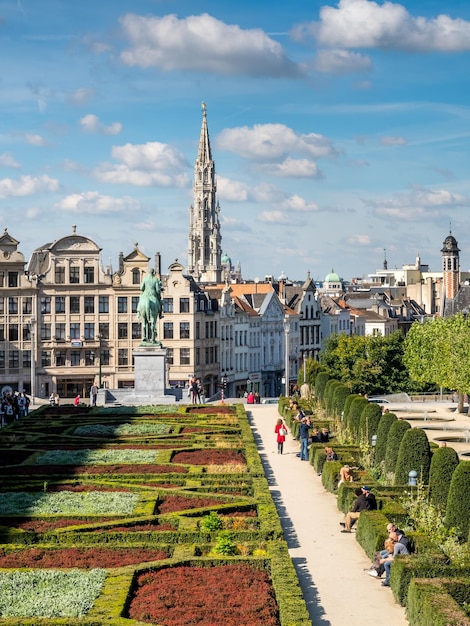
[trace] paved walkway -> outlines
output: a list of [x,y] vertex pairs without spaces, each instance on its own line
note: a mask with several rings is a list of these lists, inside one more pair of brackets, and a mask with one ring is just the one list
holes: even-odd
[[395,603],[391,590],[382,587],[380,581],[368,576],[364,571],[371,563],[353,534],[341,534],[339,523],[344,517],[337,509],[335,496],[325,491],[318,477],[310,464],[297,458],[298,444],[288,434],[283,455],[278,455],[274,427],[279,416],[276,405],[255,405],[246,407],[271,491],[284,529],[284,533],[308,608],[313,626],[362,626],[369,623],[382,623],[388,626],[403,626],[407,624],[404,608]]

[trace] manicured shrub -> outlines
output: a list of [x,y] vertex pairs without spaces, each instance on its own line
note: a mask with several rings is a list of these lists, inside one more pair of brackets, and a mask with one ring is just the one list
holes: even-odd
[[348,427],[349,423],[349,419],[352,403],[356,398],[361,398],[360,394],[350,394],[346,399],[344,404],[343,415],[343,421],[345,426]]
[[323,400],[325,388],[327,383],[331,376],[326,372],[320,372],[315,379],[315,395],[323,405]]
[[453,474],[448,495],[445,522],[449,528],[455,527],[461,537],[466,539],[469,533],[470,523],[470,461],[460,461]]
[[387,447],[384,462],[384,469],[385,473],[391,473],[395,471],[396,464],[401,441],[406,431],[411,428],[410,424],[406,421],[398,420],[393,423],[389,431],[387,439]]
[[325,387],[323,404],[329,413],[334,413],[333,401],[333,397],[335,390],[342,384],[338,380],[330,379],[327,383]]
[[389,431],[392,425],[397,419],[396,415],[392,413],[384,413],[380,419],[377,429],[377,439],[374,454],[374,465],[379,466],[384,461],[387,447],[387,439]]
[[375,403],[367,403],[361,412],[359,424],[359,441],[363,441],[370,444],[372,436],[377,434],[378,425],[382,415],[381,407]]
[[366,398],[362,396],[358,396],[352,401],[348,417],[348,422],[347,424],[354,438],[357,440],[359,436],[360,420],[361,414],[365,407],[369,404]]
[[340,382],[340,385],[336,386],[334,392],[333,396],[332,409],[336,417],[340,417],[344,409],[346,400],[350,394],[350,390],[347,386]]
[[462,607],[464,603],[459,598],[458,602],[449,592],[449,587],[458,583],[466,585],[467,591],[467,598],[470,587],[468,578],[463,581],[451,581],[447,579],[412,579],[408,588],[407,601],[407,615],[409,622],[412,626],[470,626],[470,620]]
[[413,470],[417,471],[419,480],[428,485],[431,456],[429,442],[427,436],[424,430],[417,428],[415,429],[409,429],[405,432],[400,444],[395,471],[395,485],[407,484],[409,472]]
[[453,473],[459,463],[459,458],[457,452],[451,447],[437,448],[432,454],[429,479],[429,497],[431,502],[441,510],[445,511],[447,503],[448,494]]

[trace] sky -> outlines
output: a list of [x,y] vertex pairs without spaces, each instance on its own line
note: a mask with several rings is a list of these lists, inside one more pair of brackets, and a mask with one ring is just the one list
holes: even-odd
[[50,0],[0,0],[0,225],[18,240],[27,260],[34,249],[71,233],[74,226],[101,246],[103,263],[117,269],[119,251],[129,255],[136,245],[151,258],[159,250],[164,270],[176,259],[187,265],[187,243],[194,165],[202,120],[201,103],[205,102],[221,212],[222,248],[249,280],[283,273],[292,279],[323,279],[332,269],[346,280],[365,276],[381,268],[386,257],[389,269],[414,262],[418,256],[434,271],[440,271],[442,243],[450,230],[459,242],[462,270],[470,268],[470,166],[470,3],[465,0],[408,0],[403,2],[275,0],[116,0],[105,2]]

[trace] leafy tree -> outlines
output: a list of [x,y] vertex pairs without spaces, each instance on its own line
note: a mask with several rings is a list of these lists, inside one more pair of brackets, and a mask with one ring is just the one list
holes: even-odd
[[406,431],[411,428],[409,422],[402,420],[397,420],[392,424],[387,437],[387,445],[384,462],[384,467],[385,473],[394,473],[401,441]]
[[401,441],[399,449],[395,471],[395,485],[407,484],[410,470],[416,470],[422,482],[427,484],[429,479],[429,470],[431,459],[431,455],[429,443],[427,436],[424,430],[416,428],[414,429],[408,429],[404,434]]
[[306,377],[306,381],[312,389],[315,385],[316,376],[325,369],[318,361],[310,357],[305,360],[305,366],[300,368],[298,374],[298,383],[300,387],[304,382],[304,367],[305,369]]
[[447,503],[448,494],[453,473],[459,462],[459,458],[457,452],[451,447],[437,448],[432,455],[430,470],[429,487],[429,497],[431,502],[441,510],[445,510]]
[[460,461],[452,476],[447,502],[446,515],[445,520],[446,526],[450,528],[455,527],[462,538],[467,538],[470,526],[470,461]]
[[379,466],[383,460],[384,461],[387,448],[387,439],[389,431],[393,423],[397,421],[397,416],[393,413],[384,413],[380,419],[377,429],[377,439],[374,454],[374,465]]

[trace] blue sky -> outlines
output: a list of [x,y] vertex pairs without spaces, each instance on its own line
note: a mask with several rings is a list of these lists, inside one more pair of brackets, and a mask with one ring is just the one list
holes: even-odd
[[150,257],[160,250],[164,268],[177,259],[187,264],[188,208],[192,199],[192,179],[201,123],[201,102],[206,103],[221,209],[223,248],[248,278],[285,273],[292,278],[323,278],[332,268],[345,279],[366,275],[381,267],[385,254],[390,268],[413,262],[418,255],[436,271],[440,269],[440,249],[450,227],[460,244],[462,269],[469,269],[470,139],[470,2],[418,0],[399,3],[346,0],[335,2],[260,0],[214,1],[142,0],[105,2],[49,0],[0,1],[0,224],[19,240],[26,257],[36,247],[72,232],[72,225],[102,246],[103,263],[117,266],[118,252],[131,253],[135,242]]

